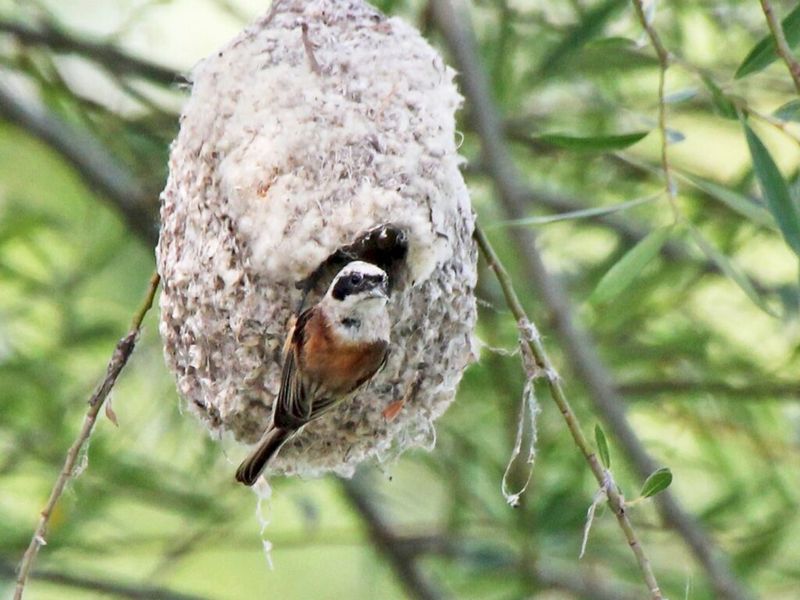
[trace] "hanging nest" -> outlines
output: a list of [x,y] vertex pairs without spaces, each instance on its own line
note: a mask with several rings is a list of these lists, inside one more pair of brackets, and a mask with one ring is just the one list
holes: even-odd
[[192,71],[192,94],[182,113],[180,132],[171,149],[169,178],[162,197],[158,268],[163,279],[160,328],[168,364],[175,375],[180,395],[215,433],[231,432],[240,442],[255,443],[267,425],[279,386],[283,344],[292,314],[318,300],[338,267],[353,259],[369,260],[390,271],[391,348],[387,364],[352,400],[303,430],[270,465],[271,472],[311,475],[333,470],[345,475],[367,457],[385,458],[408,447],[432,442],[433,422],[452,402],[463,371],[474,355],[476,251],[471,238],[474,224],[468,193],[458,168],[454,114],[461,100],[453,82],[454,74],[415,29],[398,19],[386,17],[360,0],[278,0],[269,13]]

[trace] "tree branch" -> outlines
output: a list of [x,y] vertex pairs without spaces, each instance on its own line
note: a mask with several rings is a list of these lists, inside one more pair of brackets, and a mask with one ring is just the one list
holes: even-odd
[[108,150],[86,133],[75,128],[39,107],[32,104],[30,100],[21,98],[5,85],[0,84],[0,115],[42,141],[62,156],[72,165],[87,184],[107,199],[122,216],[131,230],[149,245],[154,246],[157,241],[156,214],[157,204],[136,180],[110,156]]
[[635,600],[641,596],[618,585],[612,585],[600,578],[585,574],[576,569],[555,568],[542,565],[539,559],[530,569],[532,573],[540,585],[551,588],[562,589],[578,597],[590,600]]
[[[551,559],[540,558],[533,560],[524,559],[518,562],[518,567],[525,577],[534,580],[538,587],[550,589],[560,589],[587,600],[634,600],[641,597],[629,584],[618,581],[611,581],[606,577],[600,577],[589,568],[577,568],[573,565],[557,566]],[[414,556],[435,555],[460,560],[470,557],[470,553],[466,547],[473,541],[482,544],[486,543],[485,539],[458,538],[445,534],[433,534],[421,536],[404,536],[396,537],[395,542],[408,549]],[[506,570],[510,564],[517,564],[510,552],[497,568]]]
[[45,24],[38,28],[32,28],[19,22],[0,20],[0,32],[13,36],[21,44],[28,46],[43,46],[57,53],[76,54],[101,65],[109,71],[118,74],[136,76],[154,83],[164,85],[172,85],[183,79],[182,75],[176,71],[126,54],[111,44],[86,40],[73,37],[49,24]]
[[[75,575],[58,571],[48,570],[40,570],[32,575],[33,579],[75,588],[97,592],[104,595],[111,595],[121,598],[125,598],[133,600],[205,600],[204,597],[176,592],[165,588],[150,585],[132,584],[127,584]],[[13,579],[16,575],[13,565],[4,561],[0,561],[0,577],[4,578]]]
[[345,495],[364,520],[371,538],[378,550],[383,553],[409,596],[421,600],[438,600],[444,596],[425,576],[419,569],[416,563],[418,552],[405,543],[403,539],[395,534],[371,502],[361,483],[352,479],[339,479]]
[[[559,281],[550,276],[538,250],[533,232],[525,228],[512,228],[510,234],[517,247],[528,278],[537,288],[539,296],[552,315],[555,331],[571,364],[590,392],[589,397],[642,479],[657,469],[657,465],[644,448],[627,420],[621,399],[607,370],[601,361],[588,334],[577,327],[573,320],[571,304]],[[527,191],[507,149],[502,134],[502,125],[490,95],[486,76],[479,62],[471,29],[449,0],[432,0],[434,18],[461,73],[462,88],[468,101],[472,106],[473,125],[481,141],[484,158],[508,218],[516,220],[525,216]],[[704,568],[719,597],[741,600],[750,597],[734,576],[725,557],[720,553],[697,521],[680,506],[668,489],[655,497],[662,518],[682,536]]]
[[79,434],[67,453],[64,465],[55,483],[27,549],[23,556],[19,569],[14,596],[14,600],[22,600],[25,585],[40,547],[46,544],[46,537],[50,517],[68,482],[73,476],[75,466],[80,452],[90,437],[100,410],[105,400],[113,388],[119,375],[127,363],[134,349],[144,317],[152,305],[160,280],[159,275],[154,272],[150,280],[149,286],[143,302],[134,315],[129,331],[117,344],[108,365],[105,377],[88,401],[89,407]]
[[526,313],[515,292],[512,281],[480,227],[476,225],[475,239],[490,268],[495,274],[503,290],[507,303],[519,326],[521,338],[528,346],[549,387],[553,399],[557,405],[576,444],[586,460],[598,484],[605,493],[608,503],[618,522],[636,558],[653,600],[661,600],[663,597],[648,559],[627,514],[624,499],[610,475],[600,462],[591,445],[583,433],[581,425],[568,400],[561,384],[561,380],[550,361],[539,335]]
[[775,44],[775,48],[777,53],[785,63],[793,80],[797,92],[800,93],[800,65],[793,55],[785,36],[782,25],[774,11],[769,0],[760,0],[763,11]]

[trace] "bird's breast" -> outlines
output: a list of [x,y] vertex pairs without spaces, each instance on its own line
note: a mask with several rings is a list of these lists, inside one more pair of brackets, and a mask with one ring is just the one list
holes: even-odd
[[336,396],[350,393],[373,376],[383,363],[388,345],[386,341],[375,341],[367,343],[348,343],[337,341],[332,335],[329,329],[320,320],[312,319],[307,325],[305,333],[305,343],[299,357],[300,369],[305,377],[317,383],[329,393]]

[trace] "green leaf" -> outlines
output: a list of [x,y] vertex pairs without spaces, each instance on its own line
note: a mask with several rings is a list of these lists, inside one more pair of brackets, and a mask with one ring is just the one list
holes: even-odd
[[[735,73],[735,78],[739,79],[751,74],[762,70],[771,64],[777,57],[775,50],[774,40],[770,34],[763,38],[753,47]],[[794,47],[800,40],[800,5],[799,5],[785,17],[782,22],[782,26],[787,42],[790,47]]]
[[627,5],[623,0],[607,0],[585,14],[580,22],[568,32],[552,50],[546,54],[535,71],[537,78],[547,77],[556,73],[565,59],[573,55],[589,41],[600,33],[614,14]]
[[607,52],[613,52],[628,48],[633,49],[638,49],[638,44],[636,40],[627,37],[619,36],[610,36],[608,37],[600,38],[592,41],[587,44],[587,48],[597,48]]
[[773,229],[778,229],[775,221],[768,211],[745,196],[735,191],[716,183],[694,175],[686,174],[685,176],[691,184],[706,193],[711,197],[721,202],[734,211],[756,224]]
[[764,145],[747,123],[742,122],[752,158],[754,171],[770,211],[775,218],[787,244],[800,256],[800,212],[791,197],[787,184],[774,161]]
[[672,482],[673,477],[670,469],[666,467],[662,467],[650,474],[644,483],[640,495],[644,498],[649,498],[661,492],[669,487]]
[[765,301],[754,287],[750,280],[729,258],[718,250],[704,238],[697,228],[691,227],[690,232],[701,251],[730,279],[739,286],[751,300],[755,304],[765,312],[773,316],[777,316],[775,312],[769,307]]
[[738,118],[737,109],[733,103],[709,76],[703,74],[702,79],[706,86],[710,90],[713,109],[716,114],[724,118],[733,120]]
[[595,437],[598,453],[603,464],[606,468],[610,468],[610,456],[606,437],[602,429],[599,424],[596,424],[595,429]]
[[777,118],[784,121],[789,121],[800,122],[800,99],[795,99],[783,105],[772,114]]
[[667,140],[667,144],[673,144],[678,143],[683,141],[687,138],[682,132],[668,127],[666,128]]
[[659,252],[671,233],[672,227],[668,226],[654,230],[632,248],[616,263],[604,275],[591,295],[590,300],[596,303],[606,302],[624,290]]
[[568,59],[567,64],[562,67],[568,70],[570,76],[574,78],[576,74],[587,74],[591,76],[595,76],[613,71],[625,70],[628,75],[633,69],[657,67],[659,63],[657,58],[653,55],[642,53],[636,41],[619,37],[608,37],[590,41],[580,52]]
[[608,206],[576,210],[552,215],[529,217],[501,222],[499,225],[506,226],[518,226],[539,225],[568,220],[575,220],[603,216],[630,209],[656,200],[662,196],[665,192],[661,191],[656,194]]
[[636,143],[648,135],[649,131],[642,131],[625,134],[594,136],[583,137],[557,133],[534,136],[534,139],[542,143],[566,149],[582,151],[606,151],[623,149]]
[[679,90],[666,95],[665,94],[664,101],[667,104],[678,104],[695,98],[699,91],[693,87],[692,87]]

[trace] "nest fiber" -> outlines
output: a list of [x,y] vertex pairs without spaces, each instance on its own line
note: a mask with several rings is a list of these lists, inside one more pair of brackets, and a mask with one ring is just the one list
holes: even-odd
[[[397,270],[389,309],[392,322],[391,347],[387,365],[352,400],[304,429],[270,465],[273,472],[313,475],[331,470],[347,475],[365,457],[382,457],[431,440],[434,421],[452,401],[463,370],[472,358],[475,311],[476,252],[471,238],[474,224],[467,191],[458,169],[454,114],[461,100],[453,82],[454,73],[414,28],[357,0],[285,0],[219,51],[200,63],[192,73],[192,92],[181,117],[181,130],[171,150],[169,178],[162,199],[158,263],[163,282],[160,325],[168,364],[176,376],[179,393],[214,432],[231,432],[240,442],[255,443],[267,424],[279,385],[284,337],[304,293],[295,285],[316,273],[319,281],[306,300],[315,302],[333,275],[322,268],[344,247],[359,248],[358,242],[386,225],[401,231],[408,245]],[[395,416],[386,411],[403,399],[402,407]]]

